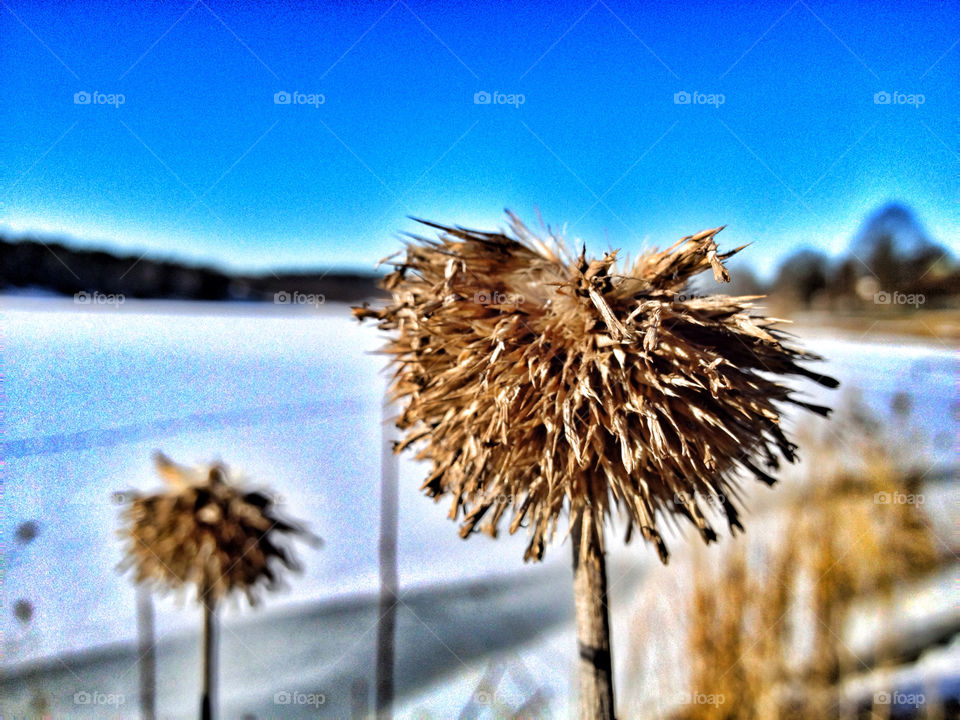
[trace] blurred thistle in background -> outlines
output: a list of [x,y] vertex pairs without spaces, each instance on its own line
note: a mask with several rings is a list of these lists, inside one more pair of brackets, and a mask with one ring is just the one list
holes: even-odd
[[122,512],[124,527],[119,533],[126,542],[126,556],[120,566],[121,570],[133,570],[136,583],[163,590],[181,590],[193,585],[204,611],[204,686],[201,716],[205,719],[212,717],[214,616],[217,603],[235,590],[243,592],[253,606],[258,603],[261,590],[272,590],[279,587],[281,569],[300,570],[300,565],[284,537],[290,536],[317,544],[320,540],[296,522],[282,518],[277,511],[275,499],[263,492],[246,489],[230,479],[224,466],[215,464],[206,469],[195,470],[178,465],[158,451],[154,457],[157,471],[170,487],[166,490],[147,495],[132,491],[121,495],[126,502]]
[[318,539],[299,524],[278,515],[275,500],[263,492],[246,490],[228,478],[226,467],[213,464],[206,473],[179,466],[158,452],[154,458],[158,471],[170,486],[168,490],[146,495],[131,491],[122,515],[127,526],[120,533],[127,540],[126,557],[121,570],[134,569],[136,582],[159,588],[178,589],[194,584],[201,602],[218,601],[233,591],[243,591],[252,605],[258,604],[260,589],[273,590],[279,585],[281,567],[299,571],[300,565],[282,536],[290,536],[316,543]]

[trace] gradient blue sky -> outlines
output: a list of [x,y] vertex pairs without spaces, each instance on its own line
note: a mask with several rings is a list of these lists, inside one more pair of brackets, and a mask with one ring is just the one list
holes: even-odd
[[[0,230],[72,236],[78,243],[249,269],[331,266],[366,269],[398,247],[396,232],[416,228],[407,215],[486,228],[501,227],[504,206],[535,223],[535,212],[597,251],[613,246],[630,253],[724,223],[721,247],[754,241],[744,259],[764,273],[790,250],[809,244],[833,254],[845,248],[867,214],[887,200],[910,205],[933,238],[956,250],[960,233],[960,12],[957,2],[837,2],[785,0],[756,4],[703,3],[629,4],[616,0],[561,3],[502,3],[338,2],[329,4],[228,2],[46,3],[5,0],[0,5],[0,88]],[[274,104],[277,91],[323,94],[320,106]],[[123,94],[123,105],[74,104],[75,92]],[[478,91],[524,95],[523,105],[474,104]],[[676,104],[676,92],[723,94],[723,104]],[[875,103],[876,92],[923,95],[923,104]]]

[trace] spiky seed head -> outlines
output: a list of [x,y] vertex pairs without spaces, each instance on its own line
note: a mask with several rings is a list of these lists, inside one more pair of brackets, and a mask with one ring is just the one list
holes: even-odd
[[226,468],[218,463],[200,470],[180,466],[158,452],[154,457],[157,470],[169,487],[152,494],[122,493],[126,501],[122,510],[123,527],[120,532],[127,548],[120,570],[133,569],[135,582],[148,584],[167,590],[195,586],[200,599],[216,602],[233,591],[243,591],[252,605],[257,603],[260,589],[275,589],[282,569],[299,570],[300,566],[286,540],[287,536],[315,542],[320,541],[296,522],[280,517],[273,497],[263,491],[245,489],[229,478]]
[[407,433],[397,449],[419,444],[416,457],[432,465],[422,489],[435,498],[450,497],[450,519],[460,520],[462,537],[480,529],[495,537],[502,518],[510,511],[509,532],[527,526],[530,539],[525,558],[540,560],[565,511],[572,527],[587,512],[599,523],[619,508],[627,520],[628,539],[635,525],[666,562],[668,553],[657,521],[681,516],[695,523],[707,543],[717,538],[703,507],[712,501],[724,514],[731,529],[741,529],[735,498],[741,469],[772,485],[774,479],[765,471],[778,468],[778,453],[792,462],[796,448],[781,431],[781,403],[794,403],[826,416],[828,409],[799,401],[775,376],[802,375],[834,388],[836,381],[803,368],[799,363],[820,358],[790,346],[774,320],[752,314],[754,297],[697,297],[687,294],[689,279],[710,268],[718,281],[730,281],[723,262],[742,248],[721,255],[714,239],[721,227],[684,238],[665,251],[646,253],[625,269],[618,269],[615,251],[596,259],[571,254],[559,237],[539,238],[510,213],[509,233],[483,232],[420,221],[440,231],[436,240],[410,235],[405,256],[382,281],[393,298],[384,308],[354,308],[358,319],[372,319],[391,336],[386,350],[396,371],[391,393],[403,406],[396,425]]

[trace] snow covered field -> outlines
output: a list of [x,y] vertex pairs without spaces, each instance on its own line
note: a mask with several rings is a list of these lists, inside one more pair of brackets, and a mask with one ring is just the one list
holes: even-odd
[[[221,702],[228,716],[342,717],[349,707],[353,681],[366,672],[370,682],[376,608],[368,600],[376,588],[383,359],[370,353],[383,342],[377,332],[350,319],[348,307],[332,304],[311,311],[255,305],[126,302],[123,306],[81,310],[68,299],[4,298],[4,491],[2,525],[6,568],[2,600],[3,666],[17,681],[4,688],[3,716],[15,716],[28,699],[23,673],[31,667],[56,680],[55,717],[136,717],[135,610],[133,585],[113,570],[120,558],[114,491],[158,487],[149,456],[157,448],[184,464],[217,459],[280,492],[289,513],[304,520],[326,541],[322,550],[300,549],[306,571],[260,609],[227,607],[223,637]],[[502,701],[517,705],[543,686],[552,717],[567,717],[574,655],[567,545],[550,549],[543,567],[523,566],[523,537],[459,539],[444,504],[434,505],[418,492],[421,469],[402,461],[400,483],[400,582],[411,594],[400,613],[398,671],[401,715],[448,717],[465,705],[492,657],[512,656]],[[863,392],[863,399],[886,417],[895,392],[908,391],[914,403],[910,428],[902,429],[918,459],[936,469],[955,464],[958,416],[956,352],[947,347],[858,342],[819,334],[805,336],[804,345],[830,359],[824,370]],[[168,598],[157,602],[161,718],[194,717],[199,613],[189,602]],[[624,623],[626,605],[656,554],[639,543],[628,548],[613,543],[614,628]],[[99,709],[73,702],[75,691],[122,695],[126,703]],[[325,695],[325,706],[276,706],[273,696],[282,692]],[[16,527],[27,519],[40,521],[40,534],[31,544],[17,547],[11,540]],[[34,605],[34,618],[26,628],[13,616],[13,603],[23,597]],[[838,401],[808,384],[805,389],[834,403]]]

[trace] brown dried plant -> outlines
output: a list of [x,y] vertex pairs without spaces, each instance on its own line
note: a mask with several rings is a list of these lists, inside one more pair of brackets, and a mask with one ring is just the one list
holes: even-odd
[[720,255],[714,238],[721,227],[684,238],[666,250],[644,254],[626,268],[617,267],[617,250],[597,259],[571,254],[559,237],[539,238],[509,212],[511,233],[503,234],[421,222],[440,231],[437,241],[410,235],[405,257],[383,281],[393,300],[382,309],[355,308],[357,318],[374,320],[391,335],[387,350],[397,371],[391,392],[404,406],[396,425],[407,432],[397,450],[422,443],[416,457],[433,465],[422,488],[433,498],[451,497],[450,519],[460,520],[463,538],[480,529],[495,537],[504,515],[511,510],[510,533],[527,526],[531,538],[524,558],[540,560],[564,512],[585,535],[619,509],[626,516],[628,540],[635,525],[666,563],[668,552],[657,519],[681,516],[695,523],[707,543],[717,538],[700,504],[719,497],[730,529],[742,529],[734,500],[741,469],[770,485],[780,456],[794,461],[796,448],[781,429],[781,403],[792,403],[826,416],[829,409],[800,401],[776,376],[801,375],[833,388],[837,381],[806,369],[800,363],[820,358],[791,346],[774,319],[754,315],[754,297],[691,297],[688,281],[709,268],[717,280],[730,280],[723,263],[742,247]]
[[133,569],[135,581],[161,589],[182,589],[193,584],[201,601],[215,603],[233,591],[243,591],[252,605],[258,603],[260,589],[272,589],[278,586],[280,569],[299,570],[299,565],[283,535],[313,541],[318,540],[298,524],[279,516],[273,498],[262,492],[246,489],[229,479],[225,468],[217,463],[207,469],[196,470],[175,464],[158,452],[154,457],[158,472],[168,483],[167,489],[151,494],[132,492],[121,494],[127,500],[122,511],[124,526],[120,533],[126,544],[126,556],[120,566],[122,570]]
[[[767,562],[746,567],[744,547],[728,553],[712,573],[700,561],[690,601],[687,640],[691,671],[689,688],[724,699],[715,706],[690,704],[671,713],[673,720],[694,720],[838,717],[841,684],[864,667],[864,656],[854,657],[843,641],[851,610],[859,600],[878,599],[883,612],[888,611],[896,587],[933,573],[943,562],[928,520],[918,506],[906,503],[878,504],[877,498],[905,489],[914,494],[918,489],[916,477],[900,468],[880,436],[865,436],[853,410],[844,408],[850,428],[845,436],[832,435],[815,448],[815,457],[807,473],[804,491],[780,508],[780,518],[787,525],[776,543],[767,538],[751,543],[755,555],[761,549]],[[860,439],[855,469],[841,466],[836,457],[850,451],[852,439]],[[883,636],[878,638],[872,661],[881,664],[892,650]],[[809,636],[812,646],[804,659],[798,661],[795,650],[799,635]],[[810,626],[791,627],[790,618],[809,616]],[[810,581],[808,592],[801,591],[802,577]]]
[[182,590],[194,585],[203,611],[201,720],[212,720],[215,670],[215,613],[220,600],[235,591],[243,591],[252,605],[258,604],[260,590],[277,588],[281,569],[298,570],[299,565],[283,537],[287,535],[319,543],[317,538],[295,523],[279,516],[273,498],[262,492],[247,489],[228,477],[226,468],[218,463],[198,470],[179,466],[158,451],[153,458],[158,472],[169,486],[166,490],[147,495],[134,491],[119,493],[124,502],[120,535],[126,545],[126,554],[120,565],[121,570],[133,570],[135,583],[151,589]]

